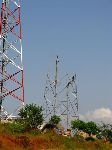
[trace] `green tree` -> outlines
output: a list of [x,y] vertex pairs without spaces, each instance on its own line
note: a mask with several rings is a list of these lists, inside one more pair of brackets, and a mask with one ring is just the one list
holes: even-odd
[[98,128],[95,122],[91,121],[89,123],[88,121],[85,125],[85,132],[89,134],[89,135],[93,134],[97,134],[99,129]]
[[44,119],[43,120],[43,116],[42,111],[43,111],[42,107],[38,106],[35,105],[37,104],[26,104],[26,106],[20,110],[18,115],[21,117],[21,122],[25,125],[27,129],[31,129],[39,127],[37,126],[42,124]]
[[76,129],[80,130],[85,131],[86,123],[84,121],[80,120],[75,120],[71,122],[72,129]]
[[52,116],[51,117],[51,118],[49,122],[50,124],[57,125],[61,120],[59,116],[55,115],[54,115]]
[[89,135],[93,134],[97,134],[97,133],[99,130],[96,124],[93,122],[92,121],[88,122],[87,123],[81,120],[75,120],[71,122],[72,128],[73,129],[77,129],[85,132],[89,134]]

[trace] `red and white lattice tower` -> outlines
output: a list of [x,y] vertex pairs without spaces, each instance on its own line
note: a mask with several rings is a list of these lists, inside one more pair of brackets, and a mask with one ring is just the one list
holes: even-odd
[[[12,114],[9,114],[5,108],[5,106],[9,107],[8,110],[12,109],[12,106],[10,109],[11,104],[14,108],[16,112],[20,106],[24,105],[24,73],[23,68],[22,41],[22,32],[20,14],[20,0],[2,0],[1,16],[0,21],[0,114],[1,118],[0,116],[1,119],[3,115],[6,118],[11,118]],[[16,101],[16,105],[15,103]]]

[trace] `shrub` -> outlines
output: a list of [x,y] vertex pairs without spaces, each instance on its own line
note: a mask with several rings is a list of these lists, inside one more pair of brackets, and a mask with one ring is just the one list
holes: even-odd
[[55,115],[54,115],[52,116],[51,117],[51,118],[49,122],[50,124],[57,125],[61,120],[59,116]]
[[20,122],[12,122],[14,123],[10,123],[9,122],[8,127],[12,134],[13,133],[21,133],[25,132],[26,128],[24,124],[23,126]]
[[23,125],[24,123],[27,128],[27,130],[31,129],[35,129],[36,128],[43,123],[43,119],[44,121],[42,111],[43,111],[42,107],[38,106],[35,105],[37,104],[29,104],[28,106],[28,103],[25,107],[20,110],[18,115],[21,117]]
[[81,120],[75,120],[71,122],[72,127],[73,131],[75,129],[76,130],[77,129],[87,133],[90,135],[93,134],[97,134],[99,130],[95,122],[89,121],[91,122],[87,122],[87,123]]

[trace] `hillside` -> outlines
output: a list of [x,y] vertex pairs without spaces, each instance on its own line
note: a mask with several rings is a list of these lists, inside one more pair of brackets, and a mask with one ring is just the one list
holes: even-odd
[[72,138],[64,137],[60,135],[56,135],[53,131],[50,131],[44,134],[36,132],[37,131],[33,131],[29,133],[19,134],[12,134],[12,135],[9,133],[0,133],[0,150],[96,150],[111,150],[112,148],[112,144],[111,144],[107,142],[97,140],[93,142],[83,140],[82,138],[76,137]]

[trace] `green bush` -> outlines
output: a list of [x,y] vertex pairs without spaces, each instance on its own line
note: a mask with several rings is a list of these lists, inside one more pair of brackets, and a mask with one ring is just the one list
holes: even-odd
[[11,133],[21,133],[25,132],[26,128],[25,125],[24,125],[19,122],[12,122],[14,123],[9,123],[8,127]]
[[60,124],[58,123],[62,120],[61,119],[59,116],[55,115],[51,116],[51,119],[49,121],[49,123],[55,125]]

